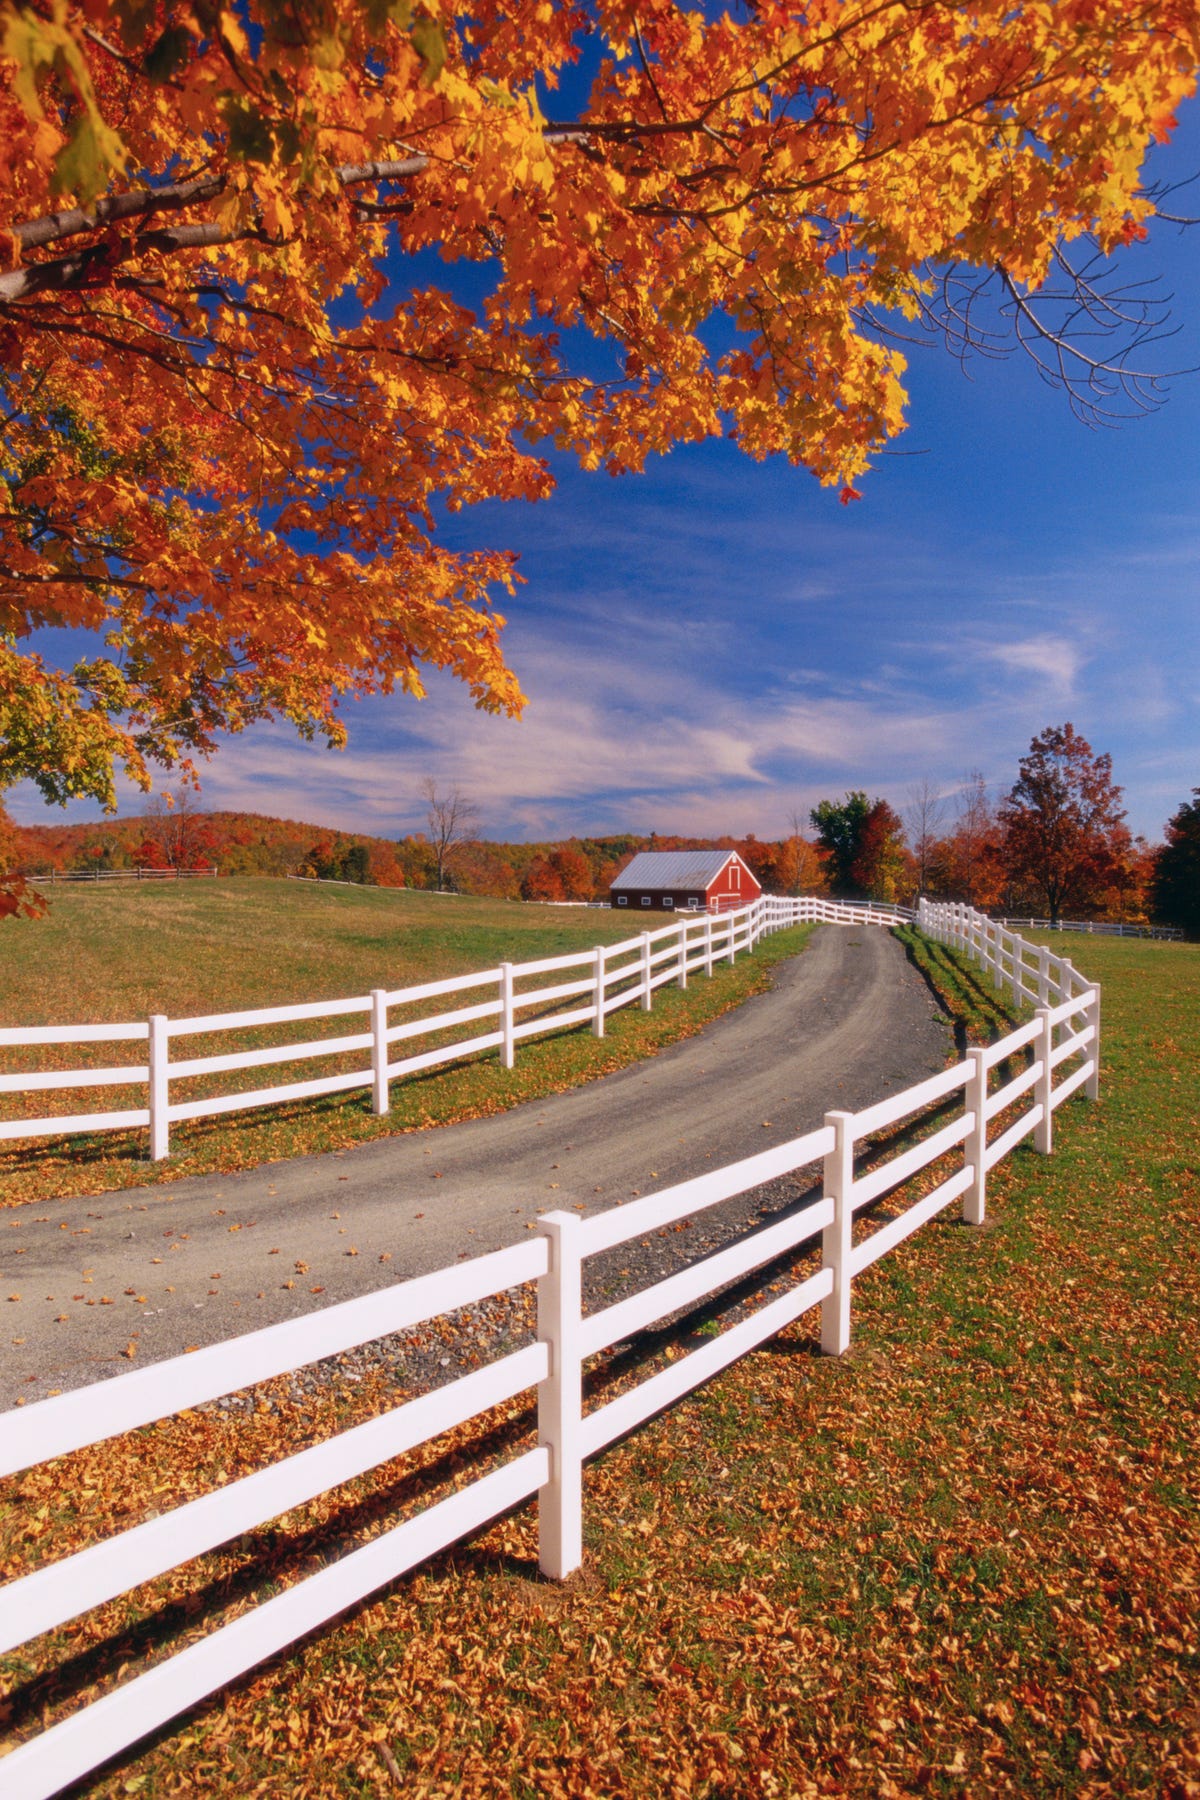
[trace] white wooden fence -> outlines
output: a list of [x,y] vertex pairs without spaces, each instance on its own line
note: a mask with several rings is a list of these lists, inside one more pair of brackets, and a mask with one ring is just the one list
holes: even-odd
[[[374,1114],[388,1113],[390,1082],[425,1069],[496,1049],[505,1068],[512,1068],[518,1041],[587,1024],[600,1037],[612,1012],[634,1003],[650,1011],[654,989],[671,982],[686,987],[689,976],[752,949],[764,934],[807,919],[845,922],[853,916],[891,925],[899,909],[845,906],[821,900],[764,898],[731,914],[686,916],[627,941],[392,990],[377,989],[359,997],[176,1019],[161,1015],[135,1022],[0,1029],[0,1050],[18,1051],[47,1046],[119,1043],[147,1045],[145,1061],[68,1070],[53,1068],[0,1074],[0,1096],[131,1086],[145,1089],[145,1105],[127,1109],[0,1118],[0,1140],[148,1127],[152,1159],[168,1157],[173,1123],[342,1092],[369,1090]],[[262,1035],[274,1027],[344,1018],[365,1021],[366,1030],[242,1047],[225,1053],[171,1057],[178,1040],[231,1033]],[[180,1097],[178,1084],[208,1083],[213,1076],[316,1059],[352,1060],[351,1068],[263,1087]],[[431,1046],[397,1057],[392,1046],[432,1038]],[[468,1004],[445,1005],[453,995],[472,996]]]
[[206,865],[198,868],[169,867],[164,869],[140,867],[125,869],[60,870],[52,867],[43,872],[21,871],[39,884],[80,881],[95,882],[118,880],[162,880],[194,879],[208,877],[219,878],[219,867]]
[[[1017,1001],[1034,1000],[1034,1018],[956,1066],[857,1113],[830,1112],[819,1129],[743,1161],[587,1218],[556,1211],[540,1219],[537,1237],[444,1270],[0,1416],[0,1477],[98,1442],[526,1283],[537,1284],[537,1341],[375,1418],[78,1553],[44,1565],[0,1589],[0,1653],[10,1650],[522,1394],[536,1392],[538,1442],[463,1487],[42,1732],[0,1761],[4,1800],[42,1800],[348,1607],[515,1505],[538,1496],[540,1564],[557,1579],[578,1568],[582,1555],[582,1468],[584,1461],[818,1305],[822,1350],[840,1355],[850,1342],[854,1277],[957,1199],[967,1224],[983,1223],[988,1171],[1027,1136],[1043,1154],[1051,1151],[1053,1111],[1075,1090],[1098,1093],[1099,993],[1064,959],[1036,949],[964,907],[925,905],[921,929],[978,960]],[[761,1183],[810,1168],[820,1171],[820,1196],[801,1213],[778,1221],[625,1299],[585,1315],[580,1297],[584,1259],[695,1215]],[[583,1374],[586,1360],[808,1243],[820,1260],[783,1294],[616,1397],[584,1411]],[[906,1121],[917,1127],[916,1142],[864,1168],[855,1159],[863,1142]],[[887,1199],[896,1210],[882,1225],[866,1210]],[[876,916],[850,907],[837,909],[848,924]]]
[[1065,920],[1053,921],[1048,918],[1025,917],[1003,918],[993,921],[1003,926],[1029,930],[1046,930],[1076,932],[1081,934],[1182,941],[1185,935],[1182,928],[1155,924],[1138,924],[1098,920]]

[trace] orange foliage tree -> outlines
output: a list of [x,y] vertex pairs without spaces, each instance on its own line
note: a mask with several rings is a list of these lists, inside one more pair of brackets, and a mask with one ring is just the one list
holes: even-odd
[[967,772],[958,793],[955,822],[949,834],[929,845],[927,856],[930,889],[951,899],[963,901],[983,910],[1000,904],[1009,879],[1002,853],[1002,832],[981,770]]
[[904,841],[904,826],[899,816],[885,799],[875,799],[863,819],[850,874],[854,886],[872,900],[893,903],[909,898],[915,884],[915,867]]
[[525,872],[521,887],[523,897],[530,900],[547,901],[587,901],[594,896],[596,889],[595,879],[588,859],[576,845],[570,843],[554,847],[547,856],[535,856]]
[[14,916],[37,917],[45,911],[45,903],[17,870],[15,865],[21,858],[21,835],[1,803],[0,806],[0,920]]
[[[902,428],[904,357],[884,327],[905,317],[972,333],[931,271],[956,265],[995,273],[1027,339],[1038,334],[1037,293],[1061,247],[1090,233],[1106,251],[1139,235],[1152,204],[1138,187],[1143,154],[1195,83],[1196,0],[975,0],[829,0],[700,10],[667,0],[471,0],[452,11],[439,0],[190,0],[0,0],[0,786],[30,776],[51,800],[86,794],[110,805],[116,767],[148,785],[150,763],[176,764],[266,715],[340,743],[339,700],[349,691],[421,690],[424,666],[450,669],[485,708],[517,713],[523,698],[502,657],[495,601],[516,578],[507,553],[449,549],[437,534],[439,510],[550,490],[542,444],[620,472],[677,443],[727,431],[753,456],[783,453],[850,497],[874,454]],[[25,640],[45,628],[87,633],[94,649],[68,671],[51,666]],[[481,301],[464,305],[433,272],[433,260],[484,265]],[[576,354],[580,329],[609,346],[605,359]]]
[[1096,753],[1070,722],[1060,727],[1049,727],[1031,741],[1029,752],[1020,761],[1017,781],[999,806],[1003,860],[1008,880],[1019,894],[1030,897],[1056,924],[1070,908],[1092,911],[1129,886],[1132,845],[1120,803],[1123,791],[1113,783],[1111,756]]

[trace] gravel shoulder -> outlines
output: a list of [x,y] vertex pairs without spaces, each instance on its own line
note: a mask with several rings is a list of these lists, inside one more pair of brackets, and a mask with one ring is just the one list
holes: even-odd
[[[550,1209],[597,1212],[786,1141],[817,1126],[827,1110],[861,1108],[942,1068],[952,1045],[946,1020],[898,942],[878,928],[819,928],[805,951],[779,967],[772,988],[646,1062],[508,1113],[225,1176],[196,1177],[155,1189],[18,1209],[0,1229],[0,1299],[7,1327],[0,1408],[77,1386],[342,1300],[510,1243]],[[635,1289],[729,1240],[763,1218],[801,1203],[806,1182],[788,1178],[714,1208],[690,1231],[627,1246],[589,1265],[590,1304]],[[503,1334],[487,1306],[470,1328]]]

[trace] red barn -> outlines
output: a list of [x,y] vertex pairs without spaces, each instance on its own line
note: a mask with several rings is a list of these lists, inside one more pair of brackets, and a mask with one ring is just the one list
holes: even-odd
[[763,889],[745,862],[734,850],[701,850],[697,851],[648,851],[639,853],[613,881],[610,890],[610,905],[616,908],[722,912],[747,904],[760,896]]

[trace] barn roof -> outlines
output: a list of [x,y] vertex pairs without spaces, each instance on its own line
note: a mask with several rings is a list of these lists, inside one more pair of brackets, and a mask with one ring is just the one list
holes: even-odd
[[637,854],[629,865],[610,884],[613,889],[671,890],[688,889],[706,889],[736,853],[728,849],[668,852],[664,851],[645,851]]

